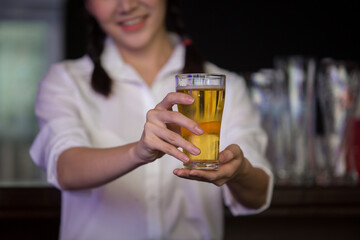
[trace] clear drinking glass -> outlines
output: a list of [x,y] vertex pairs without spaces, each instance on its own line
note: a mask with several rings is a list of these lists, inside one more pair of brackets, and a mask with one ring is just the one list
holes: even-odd
[[184,149],[184,153],[191,159],[188,163],[184,164],[184,168],[193,169],[215,170],[219,168],[219,164],[218,160],[219,152],[220,133],[222,116],[225,99],[225,82],[226,76],[224,75],[200,73],[194,74],[180,74],[176,75],[176,91],[179,92],[189,94],[194,98],[194,102],[190,105],[184,105],[178,104],[178,109],[180,113],[197,122],[204,131],[203,135],[196,135],[184,128],[181,128],[181,133],[184,138],[198,147],[202,152],[198,155],[192,155]]
[[279,74],[283,75],[283,72],[280,72],[274,69],[260,69],[260,70],[251,74],[251,96],[254,103],[261,115],[262,121],[262,125],[266,132],[270,140],[267,149],[266,154],[271,164],[276,179],[276,183],[280,185],[290,184],[290,180],[292,176],[292,157],[289,156],[292,152],[292,139],[290,134],[291,130],[290,122],[290,113],[287,88],[283,77],[277,75]]
[[276,138],[277,146],[280,150],[279,157],[284,157],[282,164],[283,173],[279,171],[278,173],[279,181],[289,184],[314,184],[316,174],[315,151],[315,90],[316,62],[314,58],[305,56],[295,55],[291,56],[275,57],[274,62],[276,73],[274,92],[275,91],[276,112],[275,121],[280,126],[277,133],[278,138]]

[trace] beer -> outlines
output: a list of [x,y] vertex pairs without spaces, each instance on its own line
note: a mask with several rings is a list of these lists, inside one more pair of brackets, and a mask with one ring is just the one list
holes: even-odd
[[189,105],[178,105],[178,111],[191,119],[197,122],[204,131],[202,135],[196,135],[184,128],[181,128],[181,133],[184,138],[198,147],[201,151],[200,155],[192,155],[184,149],[184,153],[191,159],[188,163],[184,164],[184,168],[209,169],[218,169],[219,144],[221,123],[225,97],[225,86],[186,86],[184,87],[177,87],[177,92],[185,93],[192,96],[194,100],[193,104]]

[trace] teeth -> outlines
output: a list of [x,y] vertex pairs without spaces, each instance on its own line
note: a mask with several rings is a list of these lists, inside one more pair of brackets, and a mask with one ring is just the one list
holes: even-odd
[[122,25],[129,26],[137,24],[142,21],[143,18],[141,17],[139,18],[134,19],[127,21],[123,22]]

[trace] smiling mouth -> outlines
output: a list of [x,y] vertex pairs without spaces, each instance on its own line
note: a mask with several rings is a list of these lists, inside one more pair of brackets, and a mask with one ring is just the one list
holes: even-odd
[[120,26],[124,31],[129,32],[134,32],[140,30],[145,24],[148,16],[142,16],[144,17],[140,17],[129,20],[124,21],[120,22],[119,23]]
[[126,21],[121,22],[120,25],[125,26],[132,26],[140,23],[145,19],[145,15],[144,17],[141,17],[133,19]]

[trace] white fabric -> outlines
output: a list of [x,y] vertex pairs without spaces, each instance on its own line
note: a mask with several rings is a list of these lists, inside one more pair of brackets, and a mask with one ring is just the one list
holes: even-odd
[[[182,162],[166,155],[160,159],[141,167],[110,183],[94,189],[77,191],[62,191],[62,202],[60,240],[121,239],[221,239],[223,235],[223,200],[235,215],[256,213],[267,208],[270,202],[273,182],[269,184],[269,194],[266,205],[260,210],[247,209],[236,202],[226,186],[220,188],[211,184],[177,178],[172,172],[175,168],[182,167]],[[56,172],[56,162],[60,153],[69,148],[77,146],[86,146],[99,148],[117,146],[139,140],[144,126],[146,113],[165,97],[167,93],[175,90],[175,74],[180,72],[184,64],[185,49],[180,42],[173,39],[175,49],[170,59],[157,76],[153,85],[150,89],[132,67],[123,62],[112,41],[108,38],[102,58],[103,65],[114,81],[113,93],[109,99],[94,92],[90,85],[90,77],[93,67],[88,57],[55,64],[40,83],[36,105],[36,113],[40,127],[40,131],[31,148],[30,152],[34,162],[47,172],[48,181],[59,188]],[[260,127],[259,116],[251,105],[243,79],[237,75],[219,68],[207,62],[206,71],[213,73],[222,73],[227,75],[226,98],[221,135],[221,150],[233,142],[240,145],[245,155],[254,165],[263,168],[273,178],[268,164],[263,157],[267,139]]]

